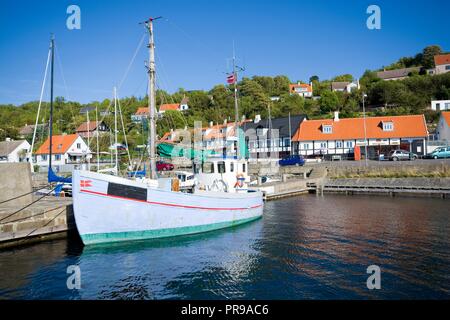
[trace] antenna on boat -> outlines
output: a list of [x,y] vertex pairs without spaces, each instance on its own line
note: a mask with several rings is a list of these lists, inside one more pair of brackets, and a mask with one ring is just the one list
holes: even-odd
[[233,43],[233,56],[232,61],[233,71],[234,89],[235,111],[235,124],[236,146],[236,159],[239,159],[240,155],[239,136],[239,116],[238,95],[238,88],[237,84],[238,80],[238,72],[244,71],[245,69],[236,65],[235,49],[234,40]]
[[150,161],[150,179],[157,179],[156,171],[156,138],[155,107],[156,103],[155,98],[156,76],[155,63],[155,51],[153,27],[153,21],[154,21],[163,17],[160,16],[152,19],[151,17],[146,21],[145,21],[140,24],[145,24],[145,26],[148,31],[149,35],[149,42],[147,47],[149,48],[149,63],[147,67],[149,78],[148,94],[149,104],[149,113],[150,117],[149,121],[150,125],[150,132],[148,140]]

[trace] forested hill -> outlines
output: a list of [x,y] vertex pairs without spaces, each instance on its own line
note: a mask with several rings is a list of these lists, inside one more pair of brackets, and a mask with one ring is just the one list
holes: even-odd
[[[352,75],[346,74],[337,76],[332,79],[322,80],[315,76],[305,80],[306,83],[312,82],[315,99],[305,99],[297,95],[289,95],[289,84],[299,81],[282,75],[273,77],[267,76],[254,76],[250,78],[244,78],[238,83],[239,91],[240,113],[247,118],[252,118],[257,114],[267,118],[270,103],[272,117],[300,114],[306,114],[309,118],[331,117],[333,111],[340,111],[342,117],[354,117],[360,115],[362,100],[362,92],[367,93],[366,101],[369,112],[376,115],[389,114],[411,114],[426,113],[427,121],[434,121],[438,115],[426,110],[432,99],[450,99],[450,73],[432,76],[419,72],[411,73],[407,79],[396,81],[384,81],[378,78],[375,71],[367,70],[360,79],[361,89],[349,94],[331,91],[331,81],[356,81]],[[186,91],[181,89],[172,94],[159,90],[157,94],[157,104],[179,102],[186,96],[189,100],[189,110],[183,113],[176,111],[168,111],[162,119],[158,120],[158,131],[160,135],[172,128],[180,128],[193,125],[194,121],[201,120],[205,124],[211,121],[221,123],[226,119],[234,119],[233,85],[218,84],[208,91]],[[0,141],[7,137],[17,138],[19,128],[26,124],[35,124],[38,101],[34,101],[18,106],[0,105]],[[72,133],[86,118],[79,110],[86,105],[67,100],[58,96],[55,100],[54,130],[57,134],[63,132]],[[146,98],[128,97],[120,100],[126,129],[131,141],[142,140],[142,125],[131,123],[131,116],[137,109],[147,104]],[[389,66],[380,68],[380,70],[428,64],[431,56],[442,51],[439,47],[430,46],[414,57],[404,57]],[[105,111],[111,103],[109,99],[99,102],[93,102],[88,105],[97,105],[99,111]],[[40,122],[47,121],[49,112],[49,104],[44,102]],[[104,117],[106,123],[113,125],[113,115]],[[95,113],[90,113],[90,120],[95,119]],[[279,101],[272,101],[271,97],[279,97]]]

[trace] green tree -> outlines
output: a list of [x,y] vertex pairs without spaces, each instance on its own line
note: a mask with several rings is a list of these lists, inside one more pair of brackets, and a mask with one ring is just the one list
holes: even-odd
[[442,54],[442,50],[440,46],[436,45],[432,45],[423,49],[422,66],[427,69],[434,68],[434,56],[437,55]]
[[339,109],[339,99],[336,93],[337,92],[329,91],[331,90],[326,90],[321,93],[320,104],[320,109],[322,113],[328,113]]

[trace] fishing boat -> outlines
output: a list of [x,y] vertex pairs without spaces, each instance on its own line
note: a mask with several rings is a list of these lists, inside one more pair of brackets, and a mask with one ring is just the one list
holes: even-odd
[[[199,233],[234,226],[262,218],[263,206],[262,192],[246,190],[240,174],[236,171],[226,176],[219,170],[198,173],[200,180],[205,183],[204,188],[195,188],[193,193],[181,192],[177,179],[163,178],[158,179],[156,167],[155,94],[155,71],[153,23],[157,18],[151,18],[144,22],[149,35],[149,47],[150,62],[147,70],[149,78],[149,93],[150,131],[149,138],[150,178],[134,179],[81,170],[73,170],[73,203],[76,225],[84,245],[100,243],[168,237]],[[233,159],[219,160],[228,162],[228,167],[235,163],[234,168],[238,169],[238,163],[247,162],[235,156]],[[227,187],[214,188],[220,181]],[[227,182],[228,179],[234,179],[236,183]],[[219,158],[214,161],[218,165]]]

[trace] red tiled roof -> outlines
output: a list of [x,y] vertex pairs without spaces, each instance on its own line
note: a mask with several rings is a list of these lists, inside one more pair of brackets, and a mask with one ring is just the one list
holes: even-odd
[[135,115],[149,115],[149,111],[148,107],[141,107],[136,111]]
[[179,104],[175,103],[176,104],[162,104],[159,109],[159,111],[176,110],[180,109],[179,108]]
[[290,89],[290,92],[295,92],[295,88],[305,88],[307,92],[312,92],[312,86],[308,84],[304,84],[300,83],[301,84],[291,84],[289,85]]
[[[82,132],[93,131],[97,129],[97,126],[102,122],[98,121],[90,121],[89,123],[89,127],[88,126],[88,122],[85,122],[80,125],[76,130],[76,132]],[[89,128],[89,130],[87,129]]]
[[441,114],[443,118],[444,118],[447,123],[448,126],[450,126],[450,111],[442,111]]
[[[313,120],[304,120],[294,135],[293,141],[313,141],[336,140],[343,140],[364,139],[364,118],[348,118],[335,121],[333,119]],[[425,121],[424,115],[410,115],[406,116],[366,117],[366,136],[368,139],[383,138],[402,138],[427,137],[428,133]],[[393,122],[394,129],[391,131],[383,131],[382,122]],[[325,125],[332,125],[332,133],[323,133],[322,128]]]
[[[55,154],[63,154],[67,152],[68,150],[79,136],[78,134],[71,134],[69,135],[59,135],[53,136],[52,143],[52,153]],[[36,154],[49,154],[49,146],[50,142],[48,137],[47,139],[39,148],[35,153]]]
[[443,55],[438,55],[434,56],[435,65],[443,65],[450,64],[450,54],[445,54]]

